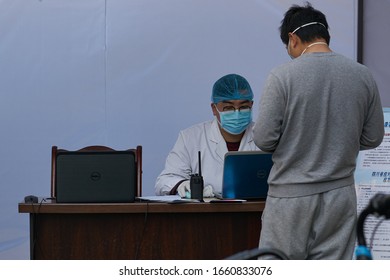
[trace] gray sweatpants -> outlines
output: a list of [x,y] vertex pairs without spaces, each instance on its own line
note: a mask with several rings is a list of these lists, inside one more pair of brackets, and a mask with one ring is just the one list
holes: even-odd
[[323,193],[308,196],[289,198],[282,198],[268,197],[266,203],[262,218],[262,225],[259,248],[272,248],[277,249],[286,254],[289,259],[303,260],[304,259],[326,259],[330,260],[347,259],[352,259],[356,242],[356,232],[357,210],[355,185],[351,185]]

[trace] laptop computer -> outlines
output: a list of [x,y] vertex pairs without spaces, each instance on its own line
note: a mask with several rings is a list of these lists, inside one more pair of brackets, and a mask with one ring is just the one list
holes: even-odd
[[264,199],[267,197],[268,189],[268,177],[273,164],[272,159],[272,155],[273,154],[261,151],[239,151],[235,152],[229,152],[225,154],[223,174],[222,193],[215,195],[219,198],[226,199],[244,199],[248,200],[253,199]]
[[135,198],[136,182],[136,170],[135,155],[134,151],[129,150],[127,151],[84,151],[86,152],[58,151],[56,159],[56,200],[60,203],[99,203],[134,202]]

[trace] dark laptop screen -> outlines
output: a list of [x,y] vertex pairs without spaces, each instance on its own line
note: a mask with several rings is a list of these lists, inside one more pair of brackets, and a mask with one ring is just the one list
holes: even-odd
[[109,202],[133,202],[135,198],[136,182],[136,171],[135,156],[134,151],[110,151],[76,152],[61,151],[57,153],[56,164],[56,196],[57,202],[64,203],[78,203],[88,202],[92,203]]

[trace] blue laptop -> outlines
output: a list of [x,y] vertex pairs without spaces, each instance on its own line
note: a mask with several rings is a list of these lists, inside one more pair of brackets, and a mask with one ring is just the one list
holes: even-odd
[[261,151],[238,151],[236,152],[230,152],[226,153],[224,163],[222,193],[216,196],[223,199],[244,199],[248,200],[253,199],[264,199],[267,197],[268,189],[268,177],[273,164],[272,159],[272,153],[269,153]]

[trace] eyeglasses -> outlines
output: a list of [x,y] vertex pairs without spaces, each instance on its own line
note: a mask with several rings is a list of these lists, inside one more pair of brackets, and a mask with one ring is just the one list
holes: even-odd
[[251,106],[245,105],[243,106],[241,106],[237,108],[233,106],[226,106],[222,108],[222,111],[225,112],[234,112],[238,110],[239,112],[244,111],[251,110]]

